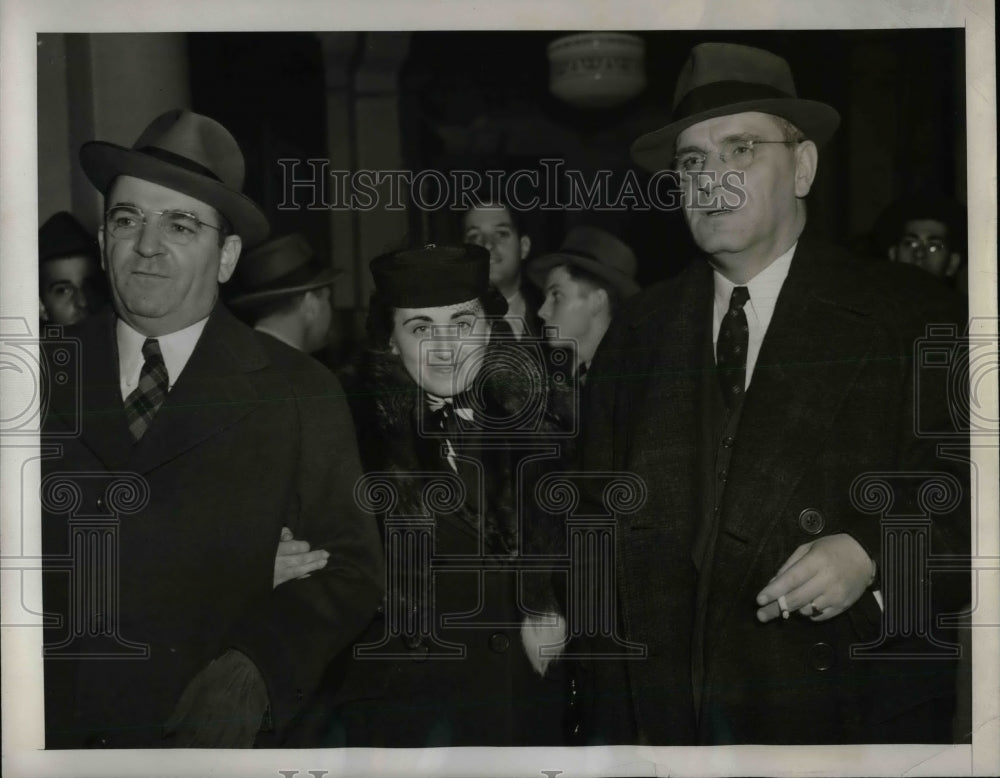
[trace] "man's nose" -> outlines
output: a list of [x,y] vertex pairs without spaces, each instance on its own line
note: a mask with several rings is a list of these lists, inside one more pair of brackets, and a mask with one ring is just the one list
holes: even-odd
[[549,319],[551,314],[550,309],[550,301],[546,300],[543,304],[538,310],[537,314],[542,320],[547,322]]
[[138,253],[144,256],[153,256],[160,252],[162,248],[162,235],[156,223],[151,224],[148,221],[143,223],[137,240],[135,246]]
[[86,311],[89,309],[88,298],[83,288],[74,286],[72,296],[72,303],[75,308],[80,311]]

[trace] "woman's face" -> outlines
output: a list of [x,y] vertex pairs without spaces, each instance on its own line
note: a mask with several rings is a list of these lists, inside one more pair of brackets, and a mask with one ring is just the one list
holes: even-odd
[[480,369],[489,337],[489,326],[479,299],[473,299],[462,303],[428,308],[396,308],[393,317],[393,329],[390,341],[391,351],[398,356],[408,374],[426,392],[441,397],[451,397],[466,390],[472,384]]

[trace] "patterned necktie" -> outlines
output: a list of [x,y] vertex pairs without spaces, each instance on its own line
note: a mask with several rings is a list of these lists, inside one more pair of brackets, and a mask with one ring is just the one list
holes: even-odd
[[142,347],[142,353],[145,361],[141,369],[138,385],[125,399],[125,413],[129,428],[136,441],[141,439],[166,396],[169,386],[169,377],[157,339],[147,338]]
[[744,307],[749,298],[748,288],[744,286],[738,286],[733,289],[729,308],[721,323],[717,345],[716,359],[720,385],[727,409],[732,410],[742,399],[745,389],[749,331]]

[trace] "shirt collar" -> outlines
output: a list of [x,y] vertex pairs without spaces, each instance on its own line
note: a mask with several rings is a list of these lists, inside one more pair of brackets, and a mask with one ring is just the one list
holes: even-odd
[[[157,337],[172,388],[189,360],[209,318],[205,318],[178,331]],[[133,328],[123,319],[119,317],[116,324],[116,335],[118,348],[120,373],[123,377],[137,375],[145,360],[140,350],[147,337]]]
[[[750,280],[742,285],[748,287],[749,297],[748,305],[753,314],[758,318],[765,328],[773,313],[779,293],[788,274],[797,244],[797,240],[791,247]],[[713,272],[715,293],[715,309],[724,313],[729,307],[732,291],[736,285],[716,270]]]

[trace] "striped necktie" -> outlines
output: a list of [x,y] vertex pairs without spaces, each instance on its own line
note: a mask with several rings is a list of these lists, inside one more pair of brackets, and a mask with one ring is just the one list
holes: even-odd
[[129,428],[136,441],[141,439],[164,400],[169,388],[169,377],[158,341],[153,338],[147,338],[142,347],[144,361],[136,389],[128,395],[125,401],[125,413]]

